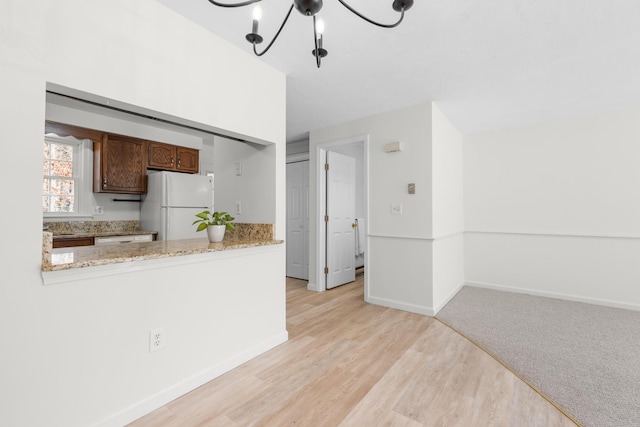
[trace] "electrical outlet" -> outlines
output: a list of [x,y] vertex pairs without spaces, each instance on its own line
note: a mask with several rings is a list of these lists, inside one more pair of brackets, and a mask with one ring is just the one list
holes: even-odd
[[157,351],[165,347],[166,339],[165,332],[163,328],[157,328],[159,329],[150,330],[149,337],[149,352]]
[[242,205],[240,201],[236,201],[236,214],[241,214],[242,212]]
[[102,215],[104,213],[103,210],[103,206],[93,206],[92,210],[94,215]]

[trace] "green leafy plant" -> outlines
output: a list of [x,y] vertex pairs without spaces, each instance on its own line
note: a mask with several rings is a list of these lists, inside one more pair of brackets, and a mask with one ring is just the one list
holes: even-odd
[[206,210],[202,212],[195,215],[200,219],[195,220],[191,225],[199,224],[197,230],[198,232],[204,230],[211,225],[225,225],[227,230],[235,230],[235,225],[231,223],[235,218],[226,212],[215,212],[211,213],[210,211]]

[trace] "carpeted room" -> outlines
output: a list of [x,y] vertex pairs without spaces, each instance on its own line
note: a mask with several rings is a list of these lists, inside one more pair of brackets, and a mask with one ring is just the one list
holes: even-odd
[[592,304],[465,286],[438,314],[437,318],[474,342],[557,406],[566,414],[584,426],[629,426],[640,425],[640,324],[640,312]]

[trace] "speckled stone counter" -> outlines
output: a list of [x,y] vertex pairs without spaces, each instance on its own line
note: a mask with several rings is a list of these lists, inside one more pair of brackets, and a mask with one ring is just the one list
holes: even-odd
[[248,248],[260,246],[282,244],[283,240],[273,240],[273,224],[236,224],[237,230],[226,235],[223,241],[219,243],[209,243],[204,232],[202,238],[167,241],[159,241],[121,244],[117,243],[94,246],[89,246],[51,249],[51,232],[43,232],[43,256],[42,271],[57,271],[143,260],[162,258],[229,250]]
[[105,237],[121,235],[130,235],[153,234],[157,233],[157,230],[140,230],[140,221],[66,221],[62,222],[43,222],[43,228],[52,233],[54,238],[93,237]]

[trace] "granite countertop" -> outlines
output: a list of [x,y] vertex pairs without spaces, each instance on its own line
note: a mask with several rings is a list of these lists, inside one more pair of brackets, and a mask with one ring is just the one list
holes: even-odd
[[[43,238],[42,271],[46,272],[75,269],[79,268],[179,256],[262,246],[282,244],[283,240],[274,240],[274,224],[236,224],[236,230],[227,232],[223,241],[219,243],[210,243],[206,237],[200,238],[178,240],[125,243],[115,243],[96,246],[87,246],[51,249],[54,235],[51,231],[43,231]],[[67,233],[63,237],[71,237]]]
[[161,258],[253,247],[278,244],[284,243],[282,240],[260,240],[249,238],[238,238],[226,239],[219,243],[209,243],[208,238],[198,238],[168,241],[158,241],[121,244],[109,244],[97,246],[89,246],[52,249],[50,266],[43,263],[42,271],[55,271],[102,265]]
[[92,231],[86,232],[78,231],[80,232],[58,233],[53,232],[53,238],[56,239],[72,238],[87,237],[102,237],[119,236],[138,235],[157,234],[157,231],[139,230],[124,230],[122,231]]
[[43,222],[43,231],[48,231],[53,233],[53,238],[57,239],[70,238],[99,237],[104,237],[126,235],[134,235],[157,234],[157,231],[147,230],[140,230],[140,221],[63,221],[61,222]]

